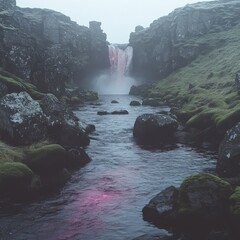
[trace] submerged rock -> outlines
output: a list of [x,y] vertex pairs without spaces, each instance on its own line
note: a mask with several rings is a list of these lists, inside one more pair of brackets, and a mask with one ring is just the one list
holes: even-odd
[[113,115],[125,115],[129,114],[127,110],[117,110],[110,113]]
[[134,100],[130,102],[130,106],[140,106],[142,104],[138,101]]
[[136,119],[134,126],[133,133],[134,137],[140,141],[156,143],[160,141],[165,142],[173,139],[175,131],[177,130],[178,124],[176,120],[167,115],[159,114],[143,114]]
[[234,127],[227,131],[221,144],[220,144],[216,170],[220,176],[229,177],[234,177],[238,175],[240,175],[240,123],[234,126]]

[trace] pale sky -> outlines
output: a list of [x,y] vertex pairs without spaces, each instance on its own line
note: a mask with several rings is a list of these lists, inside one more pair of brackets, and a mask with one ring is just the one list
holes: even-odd
[[80,25],[88,26],[89,21],[93,20],[102,22],[102,29],[107,35],[107,40],[111,43],[128,43],[130,33],[134,31],[136,25],[141,25],[144,27],[148,27],[152,21],[162,16],[166,15],[176,8],[185,6],[186,4],[198,2],[198,0],[17,0],[17,5],[21,7],[44,8],[52,9],[60,12],[70,17]]

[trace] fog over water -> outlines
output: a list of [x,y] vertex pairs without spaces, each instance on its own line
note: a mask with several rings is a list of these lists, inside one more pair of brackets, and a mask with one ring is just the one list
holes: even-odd
[[72,20],[77,22],[78,24],[88,26],[89,22],[90,21],[94,20],[102,22],[102,28],[107,35],[108,41],[112,43],[127,43],[129,40],[129,36],[134,30],[137,25],[141,25],[144,27],[148,27],[152,22],[160,17],[168,14],[176,8],[186,6],[184,5],[199,2],[196,0],[170,0],[166,1],[160,0],[103,0],[62,0],[17,0],[17,5],[21,7],[42,8],[49,8],[63,13],[68,16],[70,16]]

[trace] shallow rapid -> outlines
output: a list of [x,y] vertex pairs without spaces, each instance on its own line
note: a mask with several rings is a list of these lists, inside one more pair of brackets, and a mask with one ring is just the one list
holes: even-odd
[[[136,97],[122,95],[116,96],[101,96],[97,104],[89,104],[75,108],[76,114],[83,122],[96,125],[96,131],[91,135],[92,139],[90,145],[86,150],[93,160],[83,168],[75,172],[70,182],[63,188],[61,192],[48,197],[38,202],[15,206],[14,208],[4,210],[0,215],[0,240],[30,240],[113,240],[120,240],[131,239],[146,233],[164,233],[164,230],[160,230],[142,219],[141,211],[151,198],[165,188],[171,185],[179,186],[184,178],[192,173],[214,168],[216,161],[216,153],[206,149],[200,149],[179,143],[174,146],[163,149],[157,149],[151,148],[145,149],[136,144],[132,135],[132,130],[136,117],[143,113],[154,113],[169,108],[155,108],[143,106],[135,107],[128,106],[131,100],[136,100]],[[97,111],[110,111],[125,109],[129,111],[129,115],[109,115],[101,116],[97,115]],[[120,104],[112,104],[111,100],[117,100]]]

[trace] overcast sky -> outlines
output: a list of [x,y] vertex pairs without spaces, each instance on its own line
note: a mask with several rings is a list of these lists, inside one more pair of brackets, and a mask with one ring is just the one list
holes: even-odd
[[154,20],[169,13],[176,8],[184,6],[189,3],[199,2],[196,0],[17,0],[17,5],[21,7],[42,8],[49,8],[63,13],[68,16],[70,16],[72,20],[77,22],[78,24],[88,26],[89,21],[95,20],[102,22],[102,28],[107,35],[108,41],[112,43],[128,43],[130,33],[134,30],[136,25],[141,25],[147,28],[150,24]]

